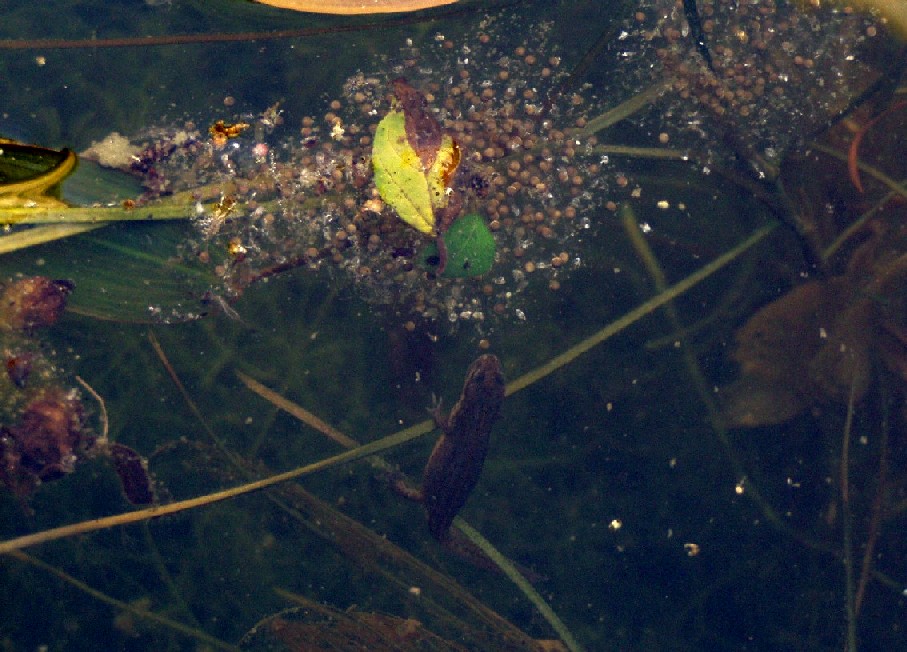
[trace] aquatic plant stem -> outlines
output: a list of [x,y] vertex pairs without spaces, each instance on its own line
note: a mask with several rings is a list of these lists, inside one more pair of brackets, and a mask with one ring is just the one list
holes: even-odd
[[881,406],[882,412],[878,476],[875,496],[873,502],[867,539],[865,545],[861,570],[854,602],[854,616],[859,617],[869,580],[873,573],[873,561],[882,523],[882,517],[885,510],[884,501],[887,492],[889,463],[888,459],[889,445],[889,423],[887,383],[882,375],[882,395]]
[[856,634],[855,585],[853,567],[852,532],[852,517],[849,490],[849,453],[854,411],[856,381],[854,377],[851,383],[843,435],[840,469],[840,487],[842,507],[843,549],[843,560],[845,571],[846,605],[846,652],[857,652]]
[[[862,162],[857,162],[858,169],[868,174],[902,197],[907,199],[907,185],[898,182],[877,168]],[[848,162],[848,155],[837,150],[819,143],[811,143],[810,148],[824,153],[846,163]]]
[[276,407],[285,411],[289,414],[318,431],[345,448],[352,449],[360,444],[356,441],[307,410],[280,395],[237,369],[236,374],[240,381],[244,383],[248,389],[266,400]]
[[86,521],[56,528],[0,542],[0,554],[7,554],[13,551],[59,539],[127,524],[135,523],[209,505],[264,489],[338,465],[357,460],[400,445],[426,434],[435,428],[434,422],[429,419],[389,436],[314,463],[256,481],[210,494],[168,504]]
[[688,161],[689,155],[686,151],[674,149],[654,147],[640,147],[612,144],[601,144],[593,147],[591,151],[595,154],[602,155],[612,155],[653,160]]
[[571,633],[555,613],[529,582],[509,560],[498,552],[494,546],[488,541],[475,529],[459,517],[455,517],[453,523],[459,529],[497,565],[501,570],[523,593],[549,623],[567,647],[572,652],[582,652],[583,648],[573,637]]
[[[308,465],[240,486],[190,499],[59,527],[0,542],[0,554],[6,554],[12,551],[67,537],[122,525],[139,522],[204,506],[254,492],[335,466],[373,455],[395,447],[431,432],[435,427],[433,420],[427,419],[394,434]],[[774,223],[759,229],[738,245],[662,293],[654,297],[543,365],[507,384],[506,395],[512,395],[560,369],[594,347],[685,292],[731,262],[767,237],[778,224]]]
[[[508,578],[512,580],[539,612],[552,626],[570,650],[582,650],[563,623],[510,560],[503,555],[486,539],[460,517],[456,517],[452,524],[460,531],[488,557]],[[309,411],[279,395],[241,372],[237,371],[237,376],[250,390],[279,408],[282,409],[332,440],[348,448],[359,446],[358,442],[331,426]],[[372,458],[378,466],[387,471],[393,468],[381,458],[376,456]]]
[[[721,414],[700,367],[697,359],[682,333],[683,327],[673,302],[665,304],[665,311],[681,343],[682,353],[687,371],[706,410],[714,433],[724,449],[741,488],[747,475],[745,467],[732,444]],[[634,214],[628,205],[624,205],[620,212],[622,224],[633,246],[653,280],[657,292],[661,295],[667,287],[666,277],[650,247],[638,227]],[[760,510],[767,520],[784,531],[787,526],[778,513],[761,494],[756,485],[750,482],[745,489],[747,494]]]
[[0,236],[0,254],[5,254],[87,232],[106,226],[109,223],[103,222],[95,224],[47,224],[23,231]]
[[30,564],[53,575],[99,601],[143,619],[151,621],[181,633],[218,649],[238,652],[240,648],[220,640],[200,630],[134,605],[116,599],[96,589],[68,574],[52,565],[18,550],[7,553],[18,560]]
[[597,345],[625,329],[647,315],[681,295],[734,260],[764,239],[777,227],[778,223],[773,223],[759,229],[738,245],[663,292],[645,302],[595,333],[544,364],[507,384],[505,395],[509,396],[529,386],[565,366]]
[[627,100],[590,120],[580,129],[570,131],[570,137],[576,137],[585,138],[605,129],[628,117],[657,100],[667,89],[669,84],[663,81],[659,81]]
[[[839,234],[831,244],[822,251],[822,259],[823,263],[827,263],[830,259],[851,237],[862,229],[868,221],[878,213],[899,193],[894,190],[890,190],[877,202],[867,211],[861,215]],[[902,180],[899,185],[903,187],[907,188],[907,180]]]

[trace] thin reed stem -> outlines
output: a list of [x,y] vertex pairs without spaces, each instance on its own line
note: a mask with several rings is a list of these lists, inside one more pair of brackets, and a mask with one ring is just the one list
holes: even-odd
[[129,613],[138,618],[152,622],[170,629],[218,649],[234,652],[239,652],[240,648],[216,638],[199,629],[184,624],[153,612],[119,600],[104,593],[77,579],[52,565],[18,550],[14,550],[7,553],[18,560],[36,567],[54,576],[97,600],[115,608]]
[[853,567],[853,551],[852,516],[850,500],[849,479],[849,456],[854,410],[856,381],[854,380],[851,385],[843,434],[842,449],[840,468],[840,487],[842,507],[843,549],[843,561],[845,569],[846,611],[846,652],[857,652],[856,629],[855,585]]

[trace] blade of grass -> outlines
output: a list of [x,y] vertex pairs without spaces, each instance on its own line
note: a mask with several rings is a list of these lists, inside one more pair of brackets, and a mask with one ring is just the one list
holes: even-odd
[[549,623],[567,647],[572,652],[580,652],[584,649],[575,639],[565,625],[530,583],[508,559],[499,553],[495,547],[476,530],[459,517],[455,517],[454,523],[476,546],[480,548],[523,593]]
[[94,230],[107,225],[103,222],[101,223],[62,224],[49,224],[6,235],[0,237],[0,255],[12,252]]
[[698,270],[675,285],[645,302],[595,333],[549,361],[509,383],[506,389],[506,396],[511,395],[529,386],[563,367],[605,340],[622,331],[639,320],[687,291],[734,260],[768,236],[776,228],[777,222],[761,228],[735,247]]
[[158,614],[116,599],[94,588],[59,569],[41,560],[20,551],[13,551],[9,554],[18,560],[32,565],[54,576],[99,601],[121,610],[125,611],[137,617],[166,627],[218,649],[238,652],[240,648],[220,640],[200,630]]
[[358,442],[332,426],[301,406],[286,399],[282,396],[237,369],[236,375],[246,386],[251,391],[318,431],[345,448],[349,449],[358,446]]
[[570,135],[582,138],[590,136],[611,126],[635,113],[658,99],[667,86],[666,82],[657,82],[624,102],[610,109],[604,113],[588,121],[584,127],[570,132]]

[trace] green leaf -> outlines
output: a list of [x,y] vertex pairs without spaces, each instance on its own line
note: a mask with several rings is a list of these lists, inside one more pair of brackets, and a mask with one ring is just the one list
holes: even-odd
[[145,223],[110,223],[100,231],[36,246],[0,257],[0,278],[11,278],[19,274],[44,276],[72,281],[76,287],[67,302],[67,307],[77,313],[99,318],[133,322],[159,322],[182,321],[196,318],[206,311],[204,301],[207,291],[222,283],[208,267],[179,256],[180,247],[195,234],[192,226],[185,222]]
[[[443,236],[447,251],[447,261],[445,269],[441,276],[447,278],[457,278],[481,276],[489,272],[494,262],[496,246],[494,238],[483,217],[478,214],[468,214],[455,221]],[[436,242],[431,242],[418,254],[418,259],[424,267],[431,269],[439,265],[439,256]]]
[[420,158],[407,139],[405,129],[405,118],[401,111],[393,109],[378,124],[373,145],[372,156],[375,184],[383,200],[398,212],[400,218],[424,234],[433,234],[435,222],[430,191]]

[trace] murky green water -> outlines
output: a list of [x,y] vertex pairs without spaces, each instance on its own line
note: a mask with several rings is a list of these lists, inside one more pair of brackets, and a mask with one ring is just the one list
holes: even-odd
[[[55,148],[85,149],[114,130],[140,143],[162,142],[193,121],[202,136],[215,120],[253,122],[279,101],[284,125],[238,142],[235,178],[252,178],[251,146],[265,141],[280,165],[306,155],[303,116],[321,118],[335,98],[349,104],[347,80],[357,74],[435,81],[438,107],[467,67],[477,90],[517,88],[515,111],[536,100],[523,91],[540,88],[557,106],[535,144],[550,148],[545,191],[517,190],[510,214],[499,212],[497,278],[436,286],[432,279],[383,273],[387,252],[297,267],[252,284],[227,281],[214,264],[180,277],[201,250],[219,251],[234,234],[262,256],[278,246],[264,231],[229,230],[205,240],[194,223],[122,225],[5,256],[3,274],[41,271],[77,282],[69,313],[40,336],[43,354],[59,365],[59,382],[73,388],[78,373],[105,399],[111,437],[146,456],[164,505],[328,458],[342,448],[247,390],[236,371],[252,377],[364,444],[423,420],[434,393],[456,402],[467,366],[486,346],[500,358],[509,381],[543,364],[659,293],[614,207],[628,204],[669,285],[680,281],[783,214],[774,190],[757,178],[793,157],[797,135],[813,137],[870,83],[842,82],[820,102],[813,72],[788,88],[769,72],[767,101],[743,81],[728,110],[699,101],[691,67],[704,66],[694,45],[668,36],[686,18],[671,2],[604,8],[596,2],[468,3],[437,20],[386,26],[381,20],[300,16],[240,2],[173,2],[7,3],[0,39],[101,39],[313,29],[319,32],[292,38],[67,48],[57,43],[0,50],[0,134]],[[735,332],[756,310],[817,273],[791,227],[785,225],[665,308],[657,309],[556,372],[506,399],[480,483],[461,514],[504,554],[543,578],[535,585],[583,648],[596,650],[841,650],[847,638],[847,604],[857,588],[867,540],[877,552],[855,629],[860,649],[892,649],[903,644],[899,520],[903,498],[903,379],[878,360],[896,358],[891,348],[871,345],[874,370],[852,426],[850,520],[855,580],[847,587],[839,480],[847,402],[811,394],[797,416],[778,425],[723,431],[703,401],[699,385],[717,399],[740,373],[731,356]],[[552,629],[508,579],[453,556],[430,537],[421,507],[401,501],[369,463],[353,462],[304,477],[299,485],[324,503],[284,487],[141,523],[45,543],[23,551],[84,585],[10,555],[0,562],[3,602],[0,637],[4,650],[215,649],[200,633],[235,646],[261,619],[294,605],[287,592],[333,608],[416,619],[440,635],[480,650],[464,631],[492,629],[403,558],[372,554],[374,533],[446,575],[534,639],[556,638]],[[40,487],[25,501],[0,493],[2,539],[131,510],[108,459],[80,460],[74,472]],[[597,136],[601,143],[682,150],[696,163],[602,152],[555,136],[634,96],[661,78],[675,81],[658,102]],[[141,180],[85,163],[64,192],[79,203],[138,195]],[[784,6],[785,39],[837,80],[855,74],[833,68],[817,20]],[[826,23],[879,79],[888,73],[863,24]],[[432,434],[383,455],[417,478],[434,442]],[[276,219],[313,221],[318,230],[338,228],[320,214],[309,218],[284,196]],[[194,634],[125,611],[85,588],[192,628]],[[547,65],[566,72],[583,63],[578,84],[563,90],[540,71]],[[848,184],[845,170],[824,162],[811,173],[828,187]],[[167,174],[222,184],[222,170],[206,179],[189,158]],[[702,3],[714,39],[726,7]],[[537,163],[512,155],[488,162],[509,185],[508,162]],[[521,218],[537,210],[551,222],[551,238]],[[83,392],[91,428],[100,431],[100,408]],[[873,526],[873,504],[879,484],[888,514]],[[506,116],[488,111],[489,131],[501,131]],[[381,117],[358,114],[364,133]],[[420,290],[429,297],[425,314],[414,308]],[[560,250],[570,253],[564,268],[550,263]],[[549,212],[572,207],[572,222]],[[198,311],[209,316],[180,324],[178,320]],[[889,313],[883,331],[905,320]],[[750,101],[764,113],[740,114]],[[243,649],[265,649],[254,636]],[[368,281],[355,267],[372,267]]]

